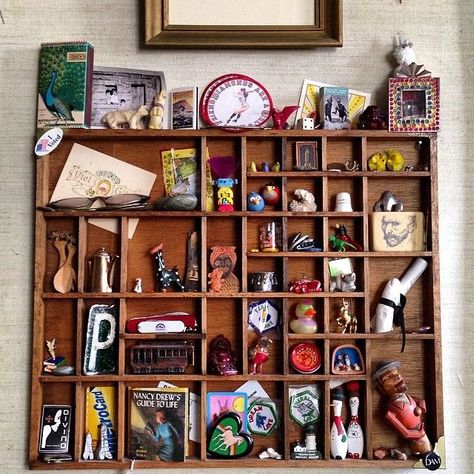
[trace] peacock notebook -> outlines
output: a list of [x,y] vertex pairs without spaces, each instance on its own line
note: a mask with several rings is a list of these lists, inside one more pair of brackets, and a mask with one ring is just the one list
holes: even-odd
[[38,95],[37,128],[50,128],[54,127],[69,128],[89,128],[91,120],[91,102],[92,80],[94,46],[87,42],[66,42],[64,43],[42,43],[40,51],[38,81]]

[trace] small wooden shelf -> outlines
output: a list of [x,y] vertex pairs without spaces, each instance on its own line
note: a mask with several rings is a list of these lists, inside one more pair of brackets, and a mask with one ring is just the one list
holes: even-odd
[[[275,468],[404,469],[412,467],[417,461],[374,460],[372,451],[381,446],[407,446],[384,420],[381,399],[370,377],[382,360],[398,360],[411,395],[427,400],[426,432],[433,444],[444,434],[443,415],[439,273],[436,134],[390,133],[386,131],[270,130],[248,130],[240,133],[215,129],[187,130],[86,130],[66,129],[61,145],[50,154],[37,159],[34,309],[32,356],[29,468],[34,470],[101,469],[130,469],[132,461],[128,457],[128,388],[153,387],[161,380],[188,388],[201,397],[201,411],[205,412],[207,392],[235,390],[249,380],[258,381],[280,408],[280,423],[270,437],[255,437],[255,446],[250,456],[238,460],[238,467],[266,470]],[[150,195],[150,209],[131,211],[44,211],[74,142],[99,151],[157,174]],[[234,213],[207,212],[203,197],[195,211],[157,211],[151,206],[165,194],[160,152],[173,148],[196,148],[198,156],[236,156],[240,161],[234,197]],[[403,200],[406,210],[423,212],[427,220],[424,251],[390,252],[373,251],[370,232],[373,205],[388,188]],[[336,461],[330,455],[331,398],[333,384],[339,379],[360,381],[360,419],[366,437],[363,459]],[[86,389],[92,386],[115,387],[118,449],[116,459],[109,461],[82,461],[85,430]],[[83,375],[85,336],[89,309],[96,304],[114,304],[118,308],[117,369],[111,374]],[[407,331],[405,352],[400,354],[402,338],[399,328],[384,334],[371,333],[370,322],[388,280],[400,277],[417,257],[428,261],[429,267],[408,294],[405,315]],[[188,366],[182,374],[131,374],[128,355],[135,342],[188,341],[194,348],[194,366]],[[304,430],[288,417],[290,386],[317,385],[321,394],[317,442],[324,458],[320,460],[291,460],[291,450],[296,440],[304,441]],[[46,464],[38,452],[41,411],[44,404],[65,404],[75,407],[70,453],[73,461],[59,464]],[[163,241],[166,263],[183,274],[186,261],[186,235],[196,230],[199,240],[199,275],[197,292],[156,292],[154,269],[149,250]],[[250,304],[268,299],[279,308],[280,324],[269,336],[273,341],[263,375],[252,375],[247,353],[260,336],[248,327],[247,314]],[[196,315],[198,332],[171,334],[131,334],[125,331],[127,320],[166,311],[185,311]],[[53,279],[58,267],[58,253],[47,236],[51,231],[67,230],[75,235],[78,245],[73,264],[77,274],[77,291],[63,294],[54,291]],[[235,272],[240,286],[229,293],[208,292],[209,257],[211,246],[235,246],[237,258]],[[88,258],[102,246],[120,255],[120,275],[112,293],[89,293]],[[206,453],[206,425],[201,421],[201,443],[191,442],[186,462],[135,461],[134,469],[206,468],[234,468],[236,461],[209,459]],[[238,374],[227,377],[208,374],[207,357],[212,339],[222,333],[230,340],[237,360]],[[360,349],[367,371],[363,374],[331,374],[331,359],[336,347],[350,343]],[[366,161],[372,153],[396,147],[404,154],[408,166],[428,171],[396,172],[369,172]],[[357,277],[355,292],[329,292],[328,262],[349,257]],[[321,352],[322,366],[313,374],[300,374],[291,366],[291,349],[302,342],[314,343]],[[268,181],[277,183],[281,190],[281,202],[260,212],[247,211],[246,193],[259,190]],[[294,334],[289,327],[298,303],[308,300],[315,307],[318,332],[311,334]],[[74,376],[54,376],[43,371],[43,362],[48,356],[45,341],[55,338],[58,356],[63,354],[75,368]],[[294,170],[296,141],[315,141],[318,145],[318,171],[302,172]],[[259,246],[259,226],[271,222],[280,223],[283,240],[280,253],[250,252]],[[337,224],[343,224],[364,250],[355,252],[332,252],[328,242]],[[314,193],[318,211],[300,213],[288,211],[295,189],[305,188]],[[249,274],[270,271],[277,275],[279,292],[250,292]],[[347,299],[358,320],[358,333],[341,334],[336,319],[343,299]],[[322,248],[322,252],[289,252],[289,240],[298,232],[309,235]],[[323,292],[298,294],[287,291],[290,282],[303,276],[321,281]],[[337,193],[350,192],[354,212],[334,212]],[[93,218],[109,218],[118,222],[118,235],[93,226]],[[357,161],[360,171],[327,171],[330,164]],[[248,172],[251,161],[260,169],[263,162],[281,164],[278,172]],[[269,446],[284,455],[282,460],[260,460],[257,455]],[[129,222],[134,218],[140,219],[132,240],[127,238]],[[143,293],[132,292],[136,278],[143,278]],[[206,162],[200,159],[201,176],[205,176]],[[201,197],[205,194],[206,182],[200,182]],[[415,332],[427,327],[428,333]]]

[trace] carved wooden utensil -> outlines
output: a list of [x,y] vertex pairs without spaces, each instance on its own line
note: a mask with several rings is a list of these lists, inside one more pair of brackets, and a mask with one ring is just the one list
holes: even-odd
[[63,292],[63,289],[60,271],[66,262],[67,257],[66,254],[66,247],[67,241],[58,237],[60,236],[54,236],[53,242],[53,246],[57,249],[59,255],[59,259],[58,270],[55,275],[53,279],[53,286],[55,290],[61,293],[67,292],[67,290]]
[[[53,282],[54,287],[58,292],[62,293],[66,293],[72,290],[75,279],[75,272],[72,266],[72,260],[74,255],[76,251],[76,247],[72,241],[58,241],[64,243],[64,251],[66,256],[65,248],[67,248],[67,255],[64,263],[58,271],[55,276]],[[59,246],[62,247],[62,244]]]

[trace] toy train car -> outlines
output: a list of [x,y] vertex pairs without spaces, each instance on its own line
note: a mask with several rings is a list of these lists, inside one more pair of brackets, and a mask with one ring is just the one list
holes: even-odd
[[185,342],[147,342],[134,345],[130,350],[130,362],[131,372],[135,374],[175,373],[184,373],[187,367],[194,365],[194,346]]

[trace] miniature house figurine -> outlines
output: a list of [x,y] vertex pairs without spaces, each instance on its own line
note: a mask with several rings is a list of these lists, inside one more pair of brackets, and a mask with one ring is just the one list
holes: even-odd
[[387,409],[385,417],[389,424],[403,437],[409,441],[411,452],[417,456],[428,453],[431,449],[431,444],[424,430],[424,423],[422,417],[426,412],[426,405],[425,400],[416,398],[411,396],[407,393],[407,387],[402,376],[399,371],[400,364],[397,360],[390,362],[381,362],[373,376],[372,379],[381,393],[387,397]]

